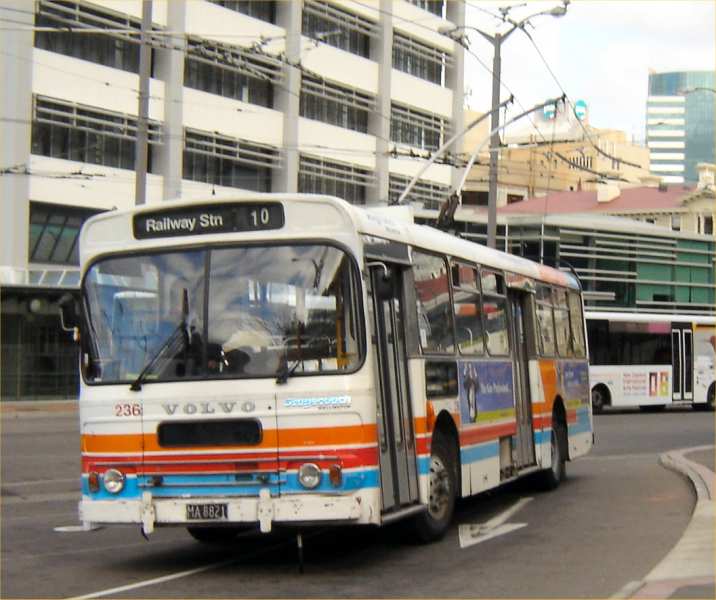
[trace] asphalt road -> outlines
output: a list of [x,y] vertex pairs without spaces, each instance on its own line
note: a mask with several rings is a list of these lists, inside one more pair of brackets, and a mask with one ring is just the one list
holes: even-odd
[[[609,597],[629,582],[641,579],[671,549],[687,525],[695,499],[688,481],[657,464],[658,454],[666,450],[714,443],[714,415],[672,409],[658,414],[619,412],[595,417],[597,444],[589,456],[568,465],[568,480],[555,492],[538,493],[526,482],[459,503],[454,526],[444,540],[426,547],[411,543],[405,526],[314,531],[305,538],[305,574],[298,573],[294,538],[289,534],[246,536],[230,547],[208,547],[195,542],[181,529],[160,529],[146,542],[136,528],[114,528],[82,533],[58,533],[53,528],[77,524],[79,442],[75,415],[2,415],[2,578],[0,594],[3,598],[57,598],[81,596],[136,598],[343,597],[570,597]],[[458,539],[459,525],[483,523],[523,498],[533,498],[507,521],[525,526],[478,544],[461,549]]]

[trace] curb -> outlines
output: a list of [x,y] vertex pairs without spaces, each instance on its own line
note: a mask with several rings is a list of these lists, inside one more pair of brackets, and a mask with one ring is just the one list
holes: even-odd
[[30,414],[35,415],[60,412],[67,413],[77,412],[78,408],[78,400],[74,399],[68,400],[36,400],[8,401],[0,402],[0,413],[4,416],[11,416],[15,417],[28,415]]
[[713,445],[707,445],[670,451],[660,455],[659,463],[666,468],[686,476],[692,484],[696,493],[696,504],[688,525],[681,538],[669,552],[646,576],[643,580],[629,583],[611,598],[670,598],[680,589],[689,588],[697,589],[707,597],[713,597],[715,569],[714,564],[714,524],[716,520],[714,497],[714,473],[706,467],[688,459],[685,455],[692,452],[715,449]]

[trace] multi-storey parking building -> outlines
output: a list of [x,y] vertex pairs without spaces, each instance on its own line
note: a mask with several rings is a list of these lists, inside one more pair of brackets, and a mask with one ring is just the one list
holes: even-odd
[[[147,202],[219,197],[246,191],[328,193],[358,204],[385,202],[398,194],[422,165],[421,156],[438,148],[451,134],[463,128],[463,48],[437,30],[464,25],[464,3],[439,0],[307,0],[303,2],[262,0],[195,0],[186,2],[153,0],[151,16],[151,78],[149,88]],[[97,211],[131,207],[135,200],[135,144],[139,122],[141,3],[128,0],[37,0],[7,0],[0,5],[0,75],[13,94],[1,94],[0,111],[4,134],[0,152],[0,282],[2,297],[2,397],[7,398],[75,395],[76,354],[67,335],[59,327],[56,304],[63,292],[76,289],[79,281],[77,239],[81,223]],[[409,199],[435,204],[441,201],[457,175],[449,164],[435,164],[422,175]]]

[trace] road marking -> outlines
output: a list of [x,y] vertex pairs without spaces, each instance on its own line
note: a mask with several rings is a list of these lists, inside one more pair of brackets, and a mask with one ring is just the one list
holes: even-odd
[[53,531],[60,533],[75,533],[93,531],[97,530],[102,529],[102,526],[97,525],[93,525],[87,526],[81,524],[79,525],[58,526],[53,528]]
[[80,490],[74,492],[56,493],[32,494],[24,496],[18,496],[2,497],[2,505],[5,506],[19,504],[25,504],[72,500],[79,500],[80,496]]
[[510,518],[524,507],[529,502],[534,498],[528,497],[519,500],[509,508],[484,523],[459,525],[459,542],[462,549],[485,541],[521,528],[526,526],[526,523],[506,523]]
[[238,556],[192,569],[187,570],[122,586],[99,591],[84,595],[71,598],[67,600],[83,600],[93,598],[98,598],[158,584],[186,577],[222,567],[238,562],[247,557],[252,557],[260,556],[278,549],[286,545],[288,541],[285,541],[272,545],[258,551],[242,553]]
[[626,584],[618,591],[609,598],[614,599],[624,599],[631,598],[638,589],[641,588],[644,582],[642,581],[631,581]]
[[70,482],[79,483],[80,476],[72,478],[56,479],[37,480],[14,482],[3,482],[2,486],[7,488],[8,487],[14,487],[29,486],[46,484],[59,483],[65,483]]

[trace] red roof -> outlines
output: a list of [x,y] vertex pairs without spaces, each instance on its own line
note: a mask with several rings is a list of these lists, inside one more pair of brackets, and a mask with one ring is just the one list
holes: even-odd
[[642,187],[630,188],[621,190],[620,195],[610,201],[604,202],[597,202],[597,191],[571,191],[553,192],[544,197],[536,198],[531,198],[502,207],[497,210],[501,214],[535,214],[580,213],[585,212],[608,213],[636,211],[665,210],[680,208],[685,197],[694,192],[696,186],[685,186],[681,184],[667,187],[664,192],[655,187]]

